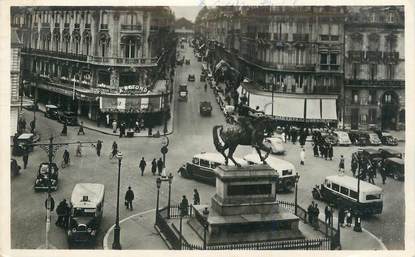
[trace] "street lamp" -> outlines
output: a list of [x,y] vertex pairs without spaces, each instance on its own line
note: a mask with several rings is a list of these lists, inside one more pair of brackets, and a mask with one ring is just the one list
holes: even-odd
[[157,177],[156,181],[157,191],[156,209],[156,224],[157,222],[159,207],[159,195],[161,184],[162,182],[160,177]]
[[168,180],[169,184],[168,199],[168,218],[170,218],[170,210],[171,194],[171,186],[173,177],[172,173],[169,173]]
[[117,156],[118,162],[118,175],[117,194],[117,201],[116,218],[114,232],[114,240],[112,245],[112,249],[122,250],[121,249],[120,238],[120,234],[119,215],[119,204],[120,184],[120,180],[121,164],[122,158],[123,156],[121,152],[118,152],[116,158]]
[[300,176],[298,174],[298,172],[297,172],[294,178],[295,178],[295,215],[297,215],[297,209],[298,201],[297,197],[298,191],[298,183]]

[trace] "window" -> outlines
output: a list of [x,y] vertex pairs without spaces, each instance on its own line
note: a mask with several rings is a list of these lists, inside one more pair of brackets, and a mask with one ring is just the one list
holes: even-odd
[[388,80],[392,80],[394,79],[395,69],[395,65],[391,64],[387,65],[386,66],[386,76]]
[[210,165],[209,161],[202,159],[200,159],[200,166],[204,167],[208,167],[209,169]]
[[374,200],[379,199],[381,198],[381,194],[369,194],[371,195],[366,195],[366,200]]
[[304,77],[301,75],[295,75],[295,83],[298,88],[302,88],[304,80]]
[[375,80],[377,75],[377,64],[369,64],[369,79],[371,80]]
[[350,197],[354,198],[354,199],[358,200],[358,193],[355,191],[351,190],[349,191],[350,193]]
[[387,103],[388,104],[392,102],[392,95],[389,93],[388,93],[384,95],[384,103]]
[[332,183],[332,189],[338,192],[339,190],[339,185],[334,183]]
[[377,103],[376,98],[376,91],[374,90],[370,90],[369,93],[368,100],[369,104],[375,104]]
[[192,161],[193,164],[199,165],[199,159],[197,158],[193,158]]
[[283,170],[282,172],[282,176],[292,175],[292,170]]
[[348,196],[349,194],[349,189],[346,188],[342,186],[340,188],[340,192],[345,195]]
[[327,64],[328,56],[327,54],[321,54],[320,57],[320,64]]
[[330,65],[337,65],[337,54],[330,54]]
[[362,114],[361,113],[360,120],[362,124],[366,124],[367,122],[367,115],[366,114]]
[[359,102],[359,92],[357,90],[353,90],[352,92],[352,96],[353,100],[352,99],[353,104],[358,104]]
[[376,119],[377,111],[376,109],[369,109],[369,123],[373,124],[376,123]]
[[211,164],[211,168],[214,169],[222,164],[216,162],[212,162]]
[[360,64],[358,63],[352,63],[352,75],[354,80],[355,80],[359,77],[360,69]]
[[142,98],[141,99],[141,107],[142,111],[144,109],[148,109],[149,105],[149,98],[144,97]]

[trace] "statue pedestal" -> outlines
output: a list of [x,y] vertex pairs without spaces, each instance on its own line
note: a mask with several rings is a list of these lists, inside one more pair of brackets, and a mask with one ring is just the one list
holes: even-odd
[[[279,206],[275,199],[275,195],[277,183],[277,176],[274,170],[267,165],[256,165],[254,166],[239,167],[231,166],[220,166],[215,170],[217,174],[216,183],[216,193],[211,200],[211,207],[204,205],[194,206],[195,210],[195,215],[189,220],[189,224],[197,233],[203,239],[204,228],[201,221],[204,220],[208,223],[207,245],[274,241],[278,240],[305,239],[298,227],[299,218],[284,208]],[[207,206],[209,213],[203,212]]]

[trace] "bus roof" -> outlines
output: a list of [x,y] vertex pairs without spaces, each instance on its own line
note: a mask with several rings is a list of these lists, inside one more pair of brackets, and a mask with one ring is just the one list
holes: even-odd
[[[206,160],[223,164],[225,164],[225,158],[219,153],[199,153],[201,154],[197,154],[192,158],[197,158]],[[235,161],[242,165],[247,165],[246,161],[240,158],[236,157],[234,157]],[[230,159],[228,162],[228,165],[233,166],[234,166],[234,164]]]
[[[358,190],[358,179],[349,176],[343,175],[344,176],[337,175],[334,175],[326,177],[326,180],[337,184],[341,186],[347,187],[347,188],[357,192]],[[363,192],[369,193],[370,192],[383,192],[382,188],[379,187],[367,182],[360,180],[360,191]]]
[[[74,208],[96,208],[96,205],[103,200],[104,196],[104,185],[102,184],[90,183],[77,183],[72,191],[71,202]],[[84,196],[88,197],[87,201],[83,200]]]
[[[266,162],[272,169],[277,170],[295,170],[295,168],[293,164],[287,161],[271,156],[270,156],[266,159]],[[252,153],[245,156],[244,155],[244,160],[249,161],[247,162],[252,162],[256,164],[262,164],[262,162],[260,159],[258,154],[256,153]]]
[[404,159],[399,158],[395,157],[390,157],[392,158],[387,158],[386,160],[392,161],[399,164],[404,165]]
[[21,140],[28,139],[29,139],[33,137],[33,134],[31,133],[24,133],[22,134],[17,138]]

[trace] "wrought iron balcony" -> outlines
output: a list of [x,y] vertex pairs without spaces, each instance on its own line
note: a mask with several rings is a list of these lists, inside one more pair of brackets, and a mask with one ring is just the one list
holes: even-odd
[[41,28],[50,28],[50,24],[48,23],[41,23]]
[[349,79],[345,80],[345,86],[348,87],[354,87],[358,86],[365,87],[395,87],[393,88],[400,87],[404,87],[405,85],[405,81],[403,80],[373,80],[355,79]]
[[53,51],[43,50],[39,49],[27,48],[22,48],[22,53],[25,54],[36,55],[40,55],[52,58],[57,58],[74,60],[83,61],[87,61],[87,56],[85,55],[80,54],[68,53]]
[[320,64],[319,66],[321,71],[338,71],[340,69],[340,65],[336,64]]
[[364,61],[364,52],[362,51],[348,51],[348,59],[353,62],[359,62],[359,63]]
[[384,52],[383,55],[383,59],[386,64],[396,64],[399,60],[399,52]]
[[87,62],[97,64],[104,65],[108,65],[129,66],[134,65],[141,66],[156,66],[159,58],[155,57],[156,58],[129,58],[109,57],[88,56],[87,61]]
[[108,30],[108,24],[101,24],[100,26],[100,30]]
[[293,34],[293,41],[304,42],[308,42],[309,40],[309,34],[299,34],[295,33],[297,34]]
[[140,25],[135,25],[125,24],[121,24],[121,30],[124,31],[140,31],[142,30],[142,26]]
[[382,52],[378,51],[366,51],[366,60],[370,62],[380,62],[382,58]]
[[85,23],[85,29],[91,29],[91,24],[87,23],[86,25]]

